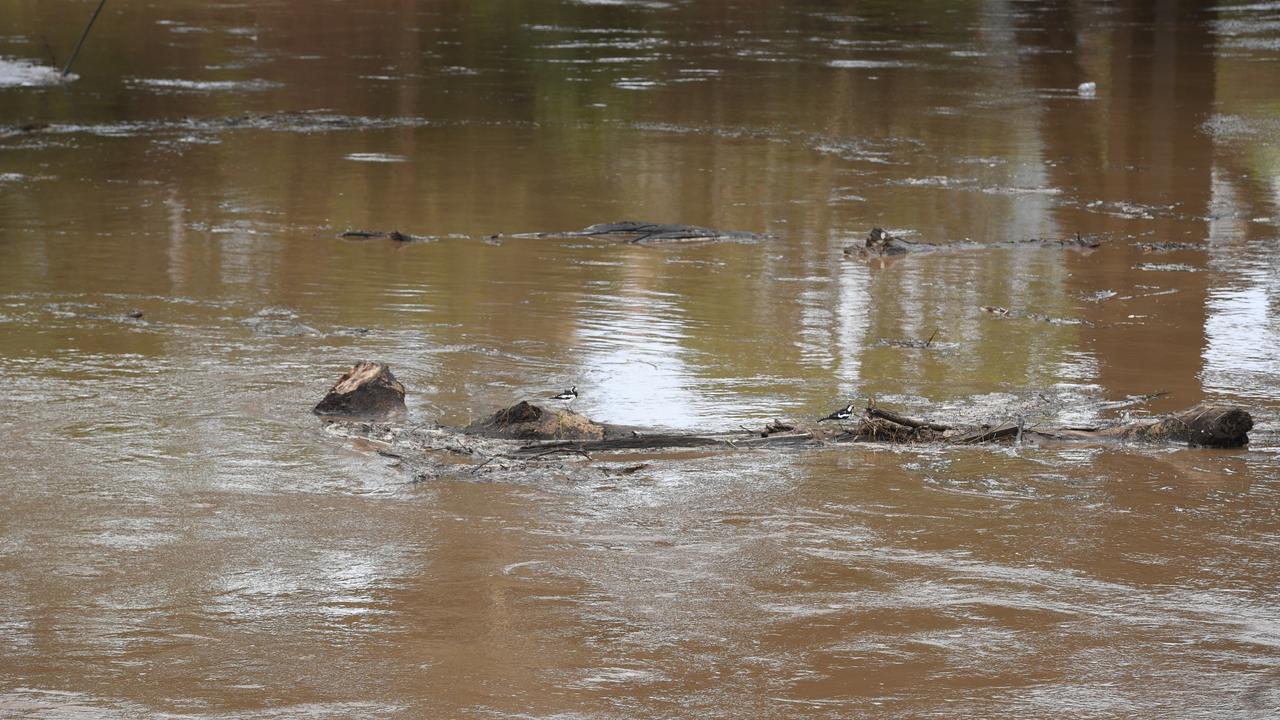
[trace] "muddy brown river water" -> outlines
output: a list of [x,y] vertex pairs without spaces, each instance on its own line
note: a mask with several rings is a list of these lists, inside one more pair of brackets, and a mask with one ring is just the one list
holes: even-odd
[[[110,2],[67,84],[56,77],[94,1],[0,0],[0,718],[1277,718],[1280,706],[1280,3],[571,0]],[[943,420],[1085,425],[1212,400],[1246,406],[1257,422],[1249,448],[1226,452],[1163,446],[986,447],[846,446],[790,452],[682,453],[605,484],[542,477],[414,482],[387,457],[323,433],[309,409],[353,360],[383,359],[408,387],[411,419],[457,423],[576,384],[576,409],[604,422],[725,431],[778,418],[818,418],[853,398]],[[765,241],[636,247],[576,238],[511,238],[626,218],[770,233]],[[992,247],[865,263],[841,253],[876,225],[912,240],[944,244],[1097,235],[1099,250]],[[347,229],[405,231],[426,242],[337,239]],[[1123,410],[1101,405],[1160,390],[1169,395]],[[885,344],[937,335],[928,350]]]

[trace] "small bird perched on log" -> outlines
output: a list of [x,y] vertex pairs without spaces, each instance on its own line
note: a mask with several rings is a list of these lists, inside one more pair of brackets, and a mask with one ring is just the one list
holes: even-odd
[[854,413],[854,403],[850,403],[845,407],[836,411],[825,417],[818,420],[818,422],[829,421],[841,421],[850,419]]
[[553,400],[563,401],[567,404],[570,403],[578,397],[578,393],[576,390],[576,385],[571,388],[563,391],[551,398]]

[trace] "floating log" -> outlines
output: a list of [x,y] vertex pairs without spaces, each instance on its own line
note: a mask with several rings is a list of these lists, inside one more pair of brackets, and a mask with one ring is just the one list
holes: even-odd
[[368,361],[359,361],[346,373],[339,380],[313,409],[314,414],[322,415],[359,416],[364,417],[385,415],[404,410],[405,388],[393,375],[387,365]]
[[592,237],[625,244],[654,244],[729,241],[755,241],[766,239],[766,235],[742,231],[726,231],[695,225],[671,224],[627,221],[591,225],[581,230],[554,232],[520,233],[513,236],[520,238],[555,238]]

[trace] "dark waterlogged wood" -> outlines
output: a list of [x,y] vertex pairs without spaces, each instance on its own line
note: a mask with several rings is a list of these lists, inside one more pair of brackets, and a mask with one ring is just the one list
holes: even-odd
[[325,415],[370,417],[384,416],[404,410],[405,387],[393,376],[388,365],[367,361],[359,361],[340,378],[313,410],[314,414]]
[[624,244],[655,244],[726,241],[754,241],[766,239],[766,235],[742,231],[727,231],[693,225],[622,221],[618,222],[596,224],[580,230],[571,231],[524,233],[512,236],[520,238],[564,238],[585,237],[596,238]]

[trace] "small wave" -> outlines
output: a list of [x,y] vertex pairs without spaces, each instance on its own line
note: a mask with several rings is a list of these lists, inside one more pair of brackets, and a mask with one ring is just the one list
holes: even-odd
[[829,67],[844,69],[875,69],[912,67],[912,64],[899,61],[889,60],[862,60],[850,59],[848,60],[833,60],[828,63]]
[[346,160],[361,162],[382,163],[402,163],[408,160],[405,156],[399,155],[379,153],[351,153],[345,156]]
[[672,7],[671,3],[654,0],[572,0],[574,4],[586,6],[624,6],[651,9],[668,9]]
[[257,92],[282,87],[281,83],[259,79],[248,80],[202,81],[179,79],[157,78],[136,78],[129,81],[131,85],[154,89],[184,92]]
[[655,80],[643,78],[621,78],[613,83],[613,87],[628,90],[649,90],[661,86],[661,82]]

